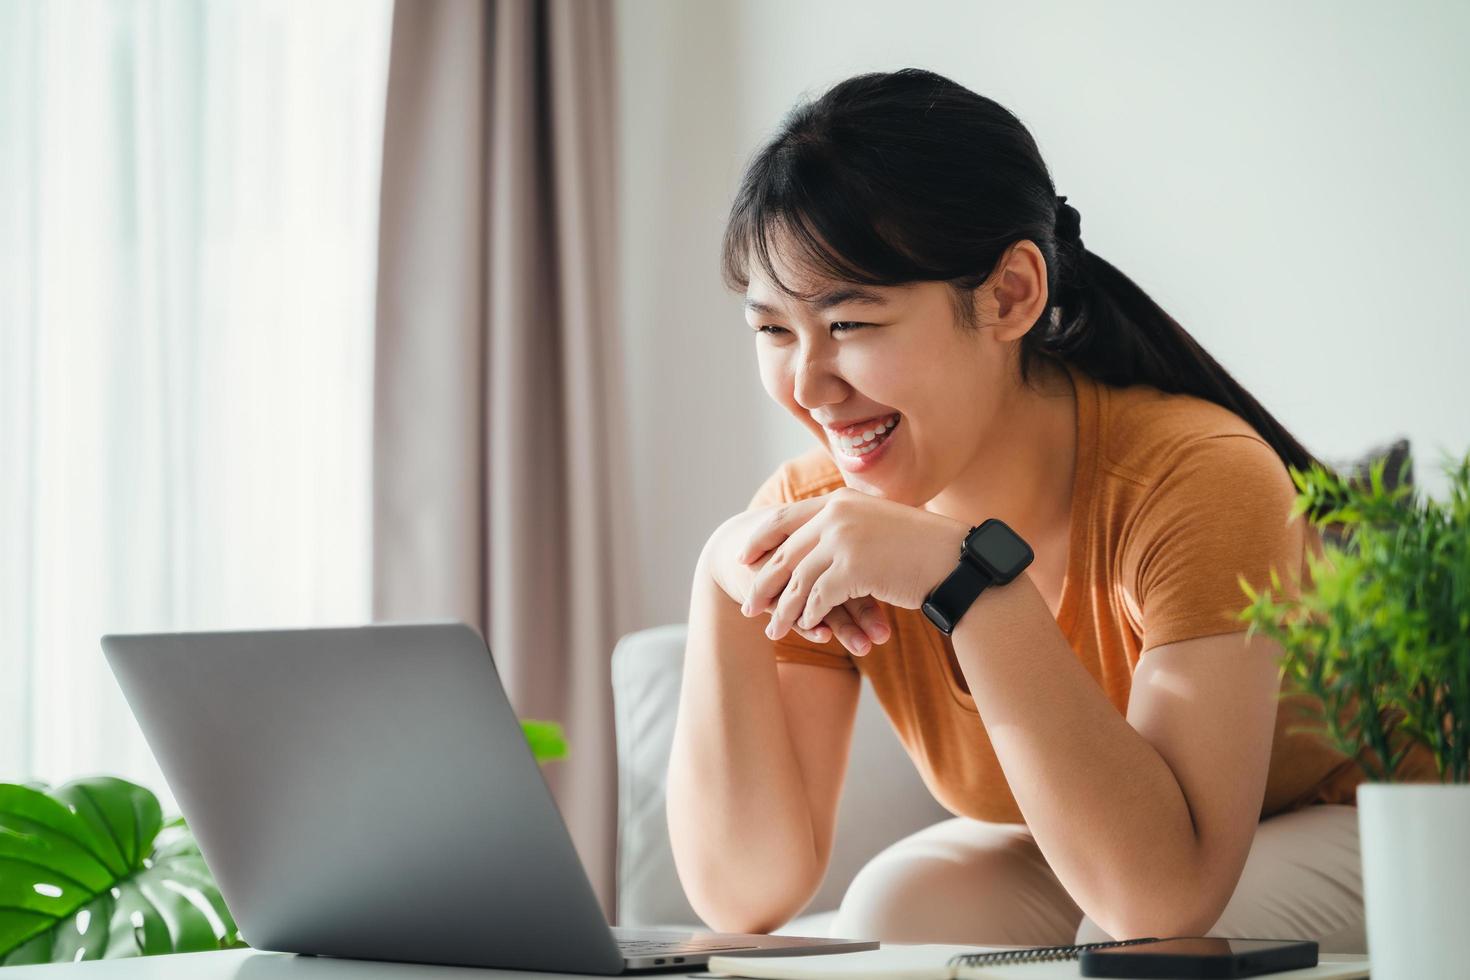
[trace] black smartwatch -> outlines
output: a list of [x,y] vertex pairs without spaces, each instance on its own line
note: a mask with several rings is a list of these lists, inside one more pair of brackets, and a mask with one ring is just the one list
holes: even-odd
[[1034,554],[1030,546],[1000,519],[991,518],[972,528],[963,542],[958,565],[954,571],[930,592],[922,607],[923,614],[945,635],[951,635],[960,618],[985,588],[1010,582],[1034,560]]

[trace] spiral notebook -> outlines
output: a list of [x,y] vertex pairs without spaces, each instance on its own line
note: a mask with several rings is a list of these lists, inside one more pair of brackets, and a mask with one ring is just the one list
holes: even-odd
[[[1129,945],[1125,942],[1017,949],[955,945],[884,945],[875,950],[835,954],[771,957],[713,955],[706,968],[709,975],[767,980],[973,980],[1070,980],[1081,976],[1076,956],[1084,949]],[[1321,954],[1315,967],[1269,974],[1282,980],[1351,980],[1369,977],[1368,960],[1364,956]]]

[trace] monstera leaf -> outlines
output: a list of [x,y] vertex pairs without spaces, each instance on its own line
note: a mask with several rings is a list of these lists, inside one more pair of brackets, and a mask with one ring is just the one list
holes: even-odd
[[79,778],[46,793],[30,785],[0,783],[0,966],[220,949],[245,945],[201,855],[180,817],[164,825],[157,797],[143,787],[114,777]]

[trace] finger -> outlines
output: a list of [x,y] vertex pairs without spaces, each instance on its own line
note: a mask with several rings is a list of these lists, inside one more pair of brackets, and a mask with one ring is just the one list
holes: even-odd
[[745,602],[742,606],[742,612],[748,616],[758,615],[770,610],[786,586],[792,572],[816,543],[817,537],[813,534],[798,530],[774,551],[754,577]]
[[847,600],[844,606],[855,621],[875,645],[880,645],[890,640],[892,631],[882,607],[871,595]]
[[831,609],[840,607],[851,598],[849,588],[846,584],[847,579],[836,562],[828,560],[811,582],[805,603],[794,619],[796,624],[809,627],[824,620]]
[[[778,639],[793,627],[797,619],[808,605],[808,589],[825,571],[831,559],[815,547],[803,559],[793,571],[777,602],[768,631],[773,639]],[[821,622],[821,616],[807,621],[805,625],[809,628]]]
[[831,639],[832,633],[830,626],[824,623],[812,629],[804,629],[794,626],[792,631],[811,642],[821,644]]
[[862,630],[853,620],[845,606],[839,605],[830,610],[824,622],[831,625],[833,634],[853,656],[864,656],[871,649]]
[[774,507],[766,519],[757,526],[737,557],[741,563],[750,564],[785,541],[795,530],[803,525],[821,509],[821,498],[810,498],[803,501],[799,501]]

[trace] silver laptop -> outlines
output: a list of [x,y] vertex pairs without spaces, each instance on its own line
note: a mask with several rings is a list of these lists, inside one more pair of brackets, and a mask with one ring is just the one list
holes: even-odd
[[258,949],[368,959],[612,975],[702,965],[711,954],[784,955],[870,950],[879,944],[836,939],[614,929],[606,921],[479,633],[462,623],[428,623],[335,628],[103,636],[101,646],[246,941]]

